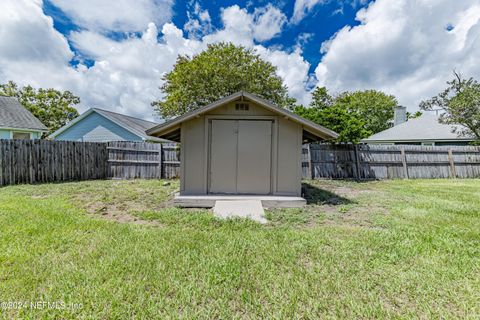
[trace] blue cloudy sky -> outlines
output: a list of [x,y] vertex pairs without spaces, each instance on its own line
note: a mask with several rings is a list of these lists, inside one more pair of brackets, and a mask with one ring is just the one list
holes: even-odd
[[161,97],[162,75],[171,70],[178,54],[193,55],[203,50],[210,42],[229,41],[249,47],[276,66],[291,95],[301,103],[308,104],[311,90],[317,86],[326,86],[333,93],[349,90],[378,89],[394,95],[412,111],[418,109],[418,103],[440,91],[451,76],[454,69],[465,75],[480,78],[480,0],[340,0],[251,1],[217,0],[213,1],[195,0],[186,1],[164,0],[2,0],[0,14],[0,82],[12,80],[22,84],[70,90],[81,97],[80,111],[95,106],[149,119],[154,117],[150,102]]

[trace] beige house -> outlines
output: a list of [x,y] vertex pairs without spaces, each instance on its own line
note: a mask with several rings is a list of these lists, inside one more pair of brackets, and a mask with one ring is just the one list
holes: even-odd
[[[214,206],[215,195],[251,195],[267,197],[282,196],[284,198],[301,196],[301,151],[302,143],[309,141],[327,140],[337,137],[336,133],[246,92],[239,92],[206,106],[149,129],[146,134],[182,143],[181,145],[180,195],[176,196],[175,203],[187,205],[184,200],[196,199],[196,206]],[[208,196],[194,198],[188,196]]]

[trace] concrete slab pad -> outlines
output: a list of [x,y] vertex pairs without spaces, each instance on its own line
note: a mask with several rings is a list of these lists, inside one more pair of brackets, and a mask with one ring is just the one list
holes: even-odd
[[216,201],[215,205],[213,209],[214,215],[219,218],[225,219],[232,218],[248,218],[260,223],[264,224],[268,222],[265,217],[263,208],[261,200],[226,200],[224,201]]
[[264,208],[287,208],[302,207],[306,205],[306,201],[304,198],[296,196],[256,195],[217,195],[213,194],[205,195],[184,195],[176,194],[174,198],[174,205],[182,207],[191,207],[210,208],[214,207],[216,201],[259,200]]

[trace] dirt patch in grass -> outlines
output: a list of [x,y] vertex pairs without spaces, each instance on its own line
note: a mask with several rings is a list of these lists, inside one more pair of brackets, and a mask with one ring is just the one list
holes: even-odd
[[117,214],[109,212],[109,213],[100,216],[101,218],[110,220],[115,221],[121,223],[128,223],[142,225],[146,225],[160,227],[164,226],[162,225],[156,221],[152,220],[144,220],[136,216],[124,213]]
[[358,205],[354,207],[350,208],[345,211],[334,208],[327,206],[321,209],[327,211],[325,220],[324,218],[323,224],[328,225],[344,226],[365,228],[372,229],[377,229],[379,230],[383,228],[375,224],[372,219],[375,215],[380,214],[385,214],[388,212],[376,208],[372,208],[368,206]]
[[106,205],[102,203],[98,202],[95,202],[86,204],[84,207],[88,214],[92,215],[98,218],[110,220],[121,223],[129,223],[143,225],[161,226],[161,224],[156,221],[144,220],[134,215],[129,213],[135,211],[144,211],[146,207],[139,204],[134,206],[137,208],[119,208],[114,205]]
[[376,205],[373,201],[380,191],[376,190],[368,185],[351,181],[319,180],[313,181],[305,181],[302,185],[302,189],[303,195],[307,201],[307,206],[300,209],[278,209],[267,212],[267,217],[273,226],[285,225],[306,228],[312,228],[322,225],[327,225],[378,229],[379,227],[372,221],[372,217],[378,214],[386,214],[386,210],[381,207]]
[[104,219],[112,220],[121,223],[128,223],[160,226],[161,224],[156,221],[145,220],[139,217],[138,213],[146,211],[156,211],[173,206],[173,195],[177,192],[178,184],[176,181],[167,182],[159,180],[130,180],[128,181],[115,181],[105,185],[100,189],[83,189],[76,193],[70,195],[73,202],[85,209],[88,214]]

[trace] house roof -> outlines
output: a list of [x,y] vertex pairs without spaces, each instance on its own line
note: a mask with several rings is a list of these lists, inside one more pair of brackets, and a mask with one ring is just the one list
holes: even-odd
[[45,132],[49,129],[42,123],[15,98],[11,97],[0,96],[0,127],[6,128],[32,130]]
[[455,133],[452,132],[453,128],[458,126],[449,125],[440,123],[438,115],[428,114],[424,114],[419,117],[412,119],[393,127],[373,135],[366,139],[361,140],[366,143],[372,142],[403,141],[416,141],[433,140],[438,141],[445,140],[443,141],[460,140],[469,141],[473,140],[473,137],[460,137]]
[[78,117],[74,119],[53,133],[48,137],[54,138],[75,124],[79,122],[85,118],[89,115],[93,113],[97,113],[125,129],[130,132],[140,137],[144,140],[149,141],[164,142],[168,141],[157,137],[151,136],[146,133],[146,130],[155,126],[159,124],[158,123],[145,120],[129,116],[106,110],[98,108],[91,108],[84,113]]
[[226,103],[234,101],[240,98],[244,98],[260,105],[266,109],[283,116],[302,125],[304,130],[304,137],[311,139],[319,138],[324,139],[338,138],[338,134],[333,131],[301,117],[293,113],[286,109],[277,106],[259,97],[249,93],[240,91],[210,104],[158,125],[147,130],[147,133],[151,135],[160,136],[174,140],[178,139],[178,134],[170,134],[174,131],[178,130],[181,123],[192,119],[221,106]]

